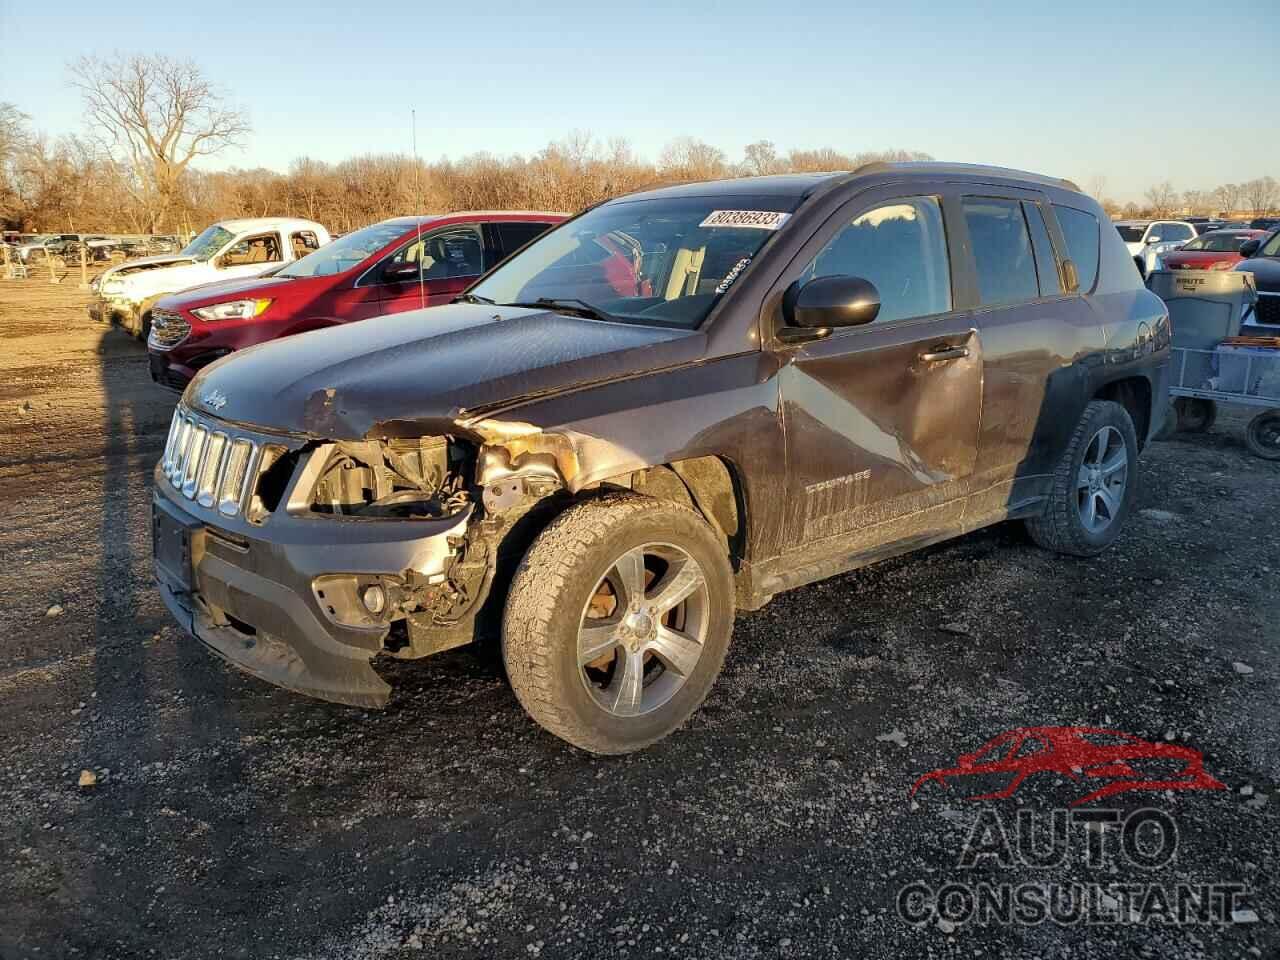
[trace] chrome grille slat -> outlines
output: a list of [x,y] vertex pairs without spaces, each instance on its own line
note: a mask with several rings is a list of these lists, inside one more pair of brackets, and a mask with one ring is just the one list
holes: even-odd
[[269,445],[216,426],[179,408],[174,415],[161,460],[161,471],[181,496],[228,517],[245,515],[252,500],[264,451]]
[[151,331],[148,339],[149,345],[162,350],[170,349],[182,343],[190,333],[190,324],[181,315],[167,311],[153,310],[151,316]]

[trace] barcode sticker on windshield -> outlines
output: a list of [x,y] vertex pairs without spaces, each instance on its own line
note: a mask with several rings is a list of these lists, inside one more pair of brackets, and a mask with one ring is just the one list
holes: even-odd
[[768,230],[778,230],[791,217],[789,213],[769,211],[735,210],[717,210],[710,213],[698,226],[703,227],[750,228]]

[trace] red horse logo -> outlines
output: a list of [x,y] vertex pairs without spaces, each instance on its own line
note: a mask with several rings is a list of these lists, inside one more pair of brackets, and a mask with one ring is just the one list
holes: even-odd
[[1223,790],[1226,786],[1204,770],[1202,752],[1184,746],[1149,742],[1120,731],[1087,727],[1023,727],[999,734],[975,752],[960,756],[955,767],[937,769],[917,779],[910,792],[913,796],[925,783],[934,782],[949,788],[948,781],[974,775],[1009,775],[1010,781],[1002,790],[967,797],[974,802],[1011,797],[1029,775],[1047,772],[1089,785],[1091,781],[1106,780],[1104,784],[1069,803],[1072,807],[1130,791],[1179,790]]

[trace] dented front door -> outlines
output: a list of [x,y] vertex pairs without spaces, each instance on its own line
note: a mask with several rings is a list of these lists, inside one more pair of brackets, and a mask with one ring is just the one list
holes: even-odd
[[834,553],[850,554],[901,541],[923,539],[959,524],[976,462],[982,390],[982,344],[969,309],[957,309],[940,195],[870,196],[841,212],[796,279],[840,273],[862,276],[877,284],[882,303],[880,318],[865,326],[836,330],[831,336],[790,349],[779,375],[790,483],[789,503],[795,547],[812,553],[826,541]]

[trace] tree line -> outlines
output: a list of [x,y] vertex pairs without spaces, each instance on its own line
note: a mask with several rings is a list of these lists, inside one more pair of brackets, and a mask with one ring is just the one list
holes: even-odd
[[[476,153],[456,159],[423,160],[397,153],[368,153],[333,164],[302,156],[284,173],[262,168],[207,171],[193,164],[244,143],[251,131],[247,115],[230,104],[193,63],[156,55],[110,59],[82,58],[69,65],[70,80],[83,97],[85,132],[54,137],[34,129],[18,105],[0,102],[0,219],[9,229],[80,233],[191,233],[216,220],[239,216],[294,215],[316,220],[341,233],[398,214],[472,209],[536,209],[572,212],[613,196],[647,186],[729,176],[850,169],[875,160],[931,160],[927,154],[899,149],[847,152],[832,148],[781,151],[768,139],[749,143],[738,158],[689,136],[672,139],[653,160],[640,157],[625,139],[600,140],[575,131],[529,156]],[[1259,217],[1280,207],[1280,186],[1273,177],[1180,193],[1168,181],[1146,191],[1146,204],[1119,204],[1105,197],[1106,179],[1097,176],[1088,187],[1113,216],[1160,216],[1248,212]]]

